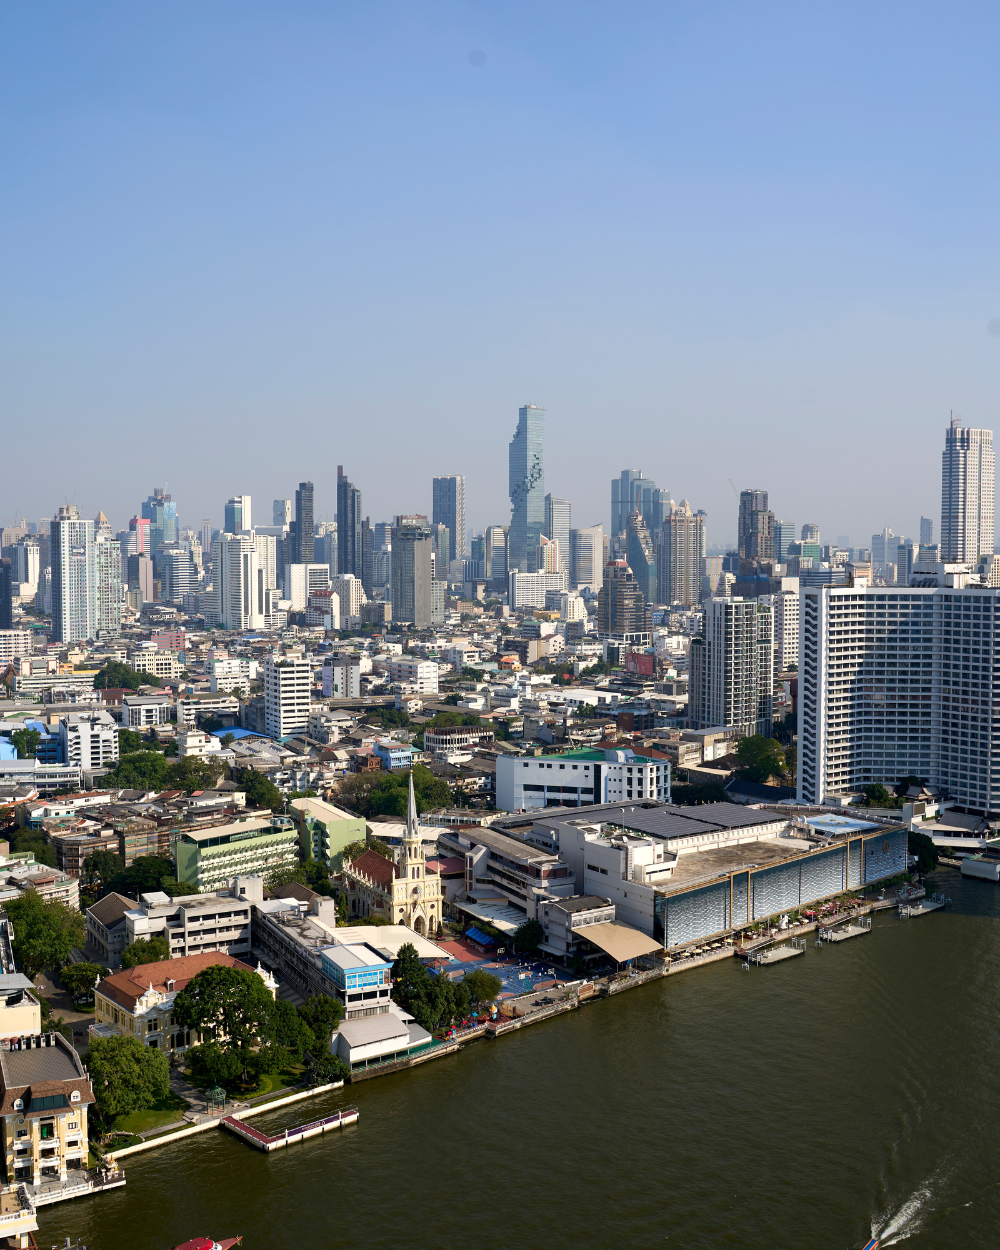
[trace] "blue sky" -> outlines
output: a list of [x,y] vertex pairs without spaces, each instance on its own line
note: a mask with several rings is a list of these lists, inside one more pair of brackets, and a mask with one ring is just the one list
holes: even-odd
[[598,3],[176,3],[168,5],[7,1],[0,11],[0,392],[7,463],[0,517],[50,515],[67,497],[124,525],[154,485],[168,481],[183,523],[219,522],[229,494],[251,493],[258,515],[305,477],[315,481],[317,516],[334,510],[337,463],[360,485],[371,519],[429,507],[433,473],[465,472],[472,526],[507,521],[507,447],[521,402],[548,408],[547,488],[572,500],[574,523],[608,522],[610,476],[632,466],[709,513],[710,542],[735,535],[734,484],[768,488],[777,515],[861,542],[883,524],[915,537],[919,514],[939,515],[940,454],[950,409],[969,424],[994,427],[1000,348],[997,158],[1000,10],[986,4]]

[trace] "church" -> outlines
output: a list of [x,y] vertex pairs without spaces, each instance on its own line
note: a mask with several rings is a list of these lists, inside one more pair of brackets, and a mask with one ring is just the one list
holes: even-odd
[[352,862],[345,862],[342,870],[350,919],[378,916],[393,924],[403,924],[423,936],[434,937],[440,932],[443,909],[443,893],[440,875],[426,868],[411,772],[410,776],[406,828],[402,844],[394,852],[394,861],[389,861],[373,850],[367,850]]

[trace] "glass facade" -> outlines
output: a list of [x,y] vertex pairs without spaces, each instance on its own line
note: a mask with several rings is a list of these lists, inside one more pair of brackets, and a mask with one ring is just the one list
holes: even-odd
[[509,495],[512,506],[508,551],[508,571],[536,572],[537,551],[544,526],[544,500],[545,496],[543,446],[545,410],[531,405],[519,408],[518,426],[509,446]]

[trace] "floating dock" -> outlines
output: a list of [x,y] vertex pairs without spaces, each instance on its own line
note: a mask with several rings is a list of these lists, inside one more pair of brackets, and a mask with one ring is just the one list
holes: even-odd
[[785,944],[757,950],[746,953],[744,967],[746,968],[751,964],[759,966],[769,966],[805,953],[804,944],[801,946]]
[[871,922],[869,918],[867,923],[853,921],[838,928],[821,929],[819,936],[823,942],[839,943],[857,937],[865,935],[871,932]]
[[899,908],[899,918],[903,919],[916,918],[930,912],[944,908],[950,900],[937,895],[929,899],[923,899],[913,904],[901,904]]
[[234,1116],[226,1116],[219,1122],[226,1128],[254,1147],[266,1152],[270,1152],[324,1133],[329,1130],[357,1122],[359,1115],[357,1106],[344,1108],[328,1117],[284,1130],[280,1133],[272,1136],[263,1133]]

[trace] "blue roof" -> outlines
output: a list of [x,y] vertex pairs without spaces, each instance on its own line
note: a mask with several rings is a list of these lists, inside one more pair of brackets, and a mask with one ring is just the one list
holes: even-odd
[[215,736],[221,739],[230,733],[236,741],[248,736],[263,737],[266,736],[244,728],[232,727],[211,731],[212,736]]
[[491,936],[485,934],[473,926],[466,931],[465,936],[471,940],[481,945],[486,945],[494,943],[495,939]]

